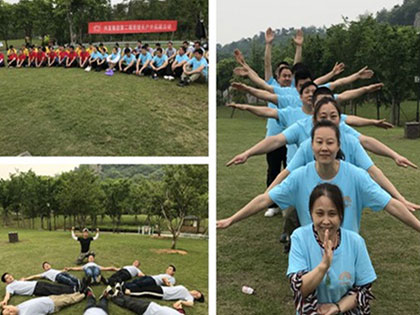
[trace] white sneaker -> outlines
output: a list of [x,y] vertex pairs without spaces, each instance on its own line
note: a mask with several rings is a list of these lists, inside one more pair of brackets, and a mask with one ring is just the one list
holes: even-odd
[[165,75],[164,78],[165,80],[169,80],[170,77]]
[[87,72],[91,71],[91,68],[93,67],[89,66],[84,70]]
[[171,81],[175,79],[176,78],[172,76],[168,76],[168,79]]
[[267,208],[269,209],[265,212],[264,216],[267,217],[272,217],[280,212],[280,210],[277,206],[276,208]]

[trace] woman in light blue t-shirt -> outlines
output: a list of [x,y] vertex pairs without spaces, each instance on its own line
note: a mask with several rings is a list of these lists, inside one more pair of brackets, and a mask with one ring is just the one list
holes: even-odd
[[287,273],[294,296],[295,307],[298,314],[370,314],[369,301],[374,298],[371,292],[371,283],[376,280],[376,275],[369,257],[365,243],[362,237],[355,233],[341,227],[345,211],[343,196],[338,186],[327,183],[323,183],[315,187],[309,198],[309,208],[313,223],[295,230],[292,236],[292,242]]

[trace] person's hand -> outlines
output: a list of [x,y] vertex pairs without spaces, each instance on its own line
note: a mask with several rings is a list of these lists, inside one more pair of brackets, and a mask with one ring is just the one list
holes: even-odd
[[243,66],[247,64],[246,63],[245,59],[243,55],[239,49],[235,49],[234,52],[234,56],[236,60],[239,64]]
[[272,44],[272,43],[274,39],[274,33],[270,26],[266,31],[265,36],[266,45],[267,44]]
[[216,223],[217,230],[218,229],[224,229],[230,227],[232,224],[232,220],[229,218],[225,218],[227,219],[218,220]]
[[231,85],[231,87],[237,90],[242,91],[247,91],[247,86],[245,84],[237,82],[233,82]]
[[99,228],[96,228],[96,232],[99,232]]
[[302,46],[303,44],[304,39],[303,34],[303,33],[302,29],[298,29],[294,38],[293,39],[294,42],[296,46]]
[[139,70],[136,70],[136,75],[139,75]]
[[128,68],[126,67],[122,70],[125,72],[126,72]]
[[242,110],[246,110],[246,105],[243,104],[230,103],[226,104],[227,107],[238,108],[236,109]]
[[173,304],[173,308],[178,309],[182,309],[182,301],[178,301]]
[[247,161],[248,157],[248,156],[245,152],[236,156],[225,165],[228,167],[232,165],[232,164],[236,165],[245,163]]
[[25,281],[27,280],[23,277],[19,280],[21,281]]
[[191,75],[191,71],[185,71],[183,72],[187,75]]
[[417,165],[416,165],[409,160],[405,157],[400,155],[397,155],[397,156],[394,160],[397,165],[402,167],[407,168],[409,166],[416,169],[418,168]]
[[329,303],[327,304],[321,304],[318,308],[317,310],[320,315],[333,315],[338,314],[339,311],[337,306],[335,304]]
[[370,93],[380,90],[385,85],[382,83],[374,83],[376,84],[372,84],[366,87],[368,93]]
[[420,210],[420,205],[413,203],[404,199],[405,200],[401,200],[402,203],[406,206],[408,210],[413,212],[417,210]]
[[72,228],[72,231],[76,230],[75,229],[74,225]]
[[359,70],[357,74],[360,80],[361,79],[369,79],[374,75],[374,71],[371,70],[366,66]]
[[332,251],[333,245],[331,240],[329,240],[329,230],[327,229],[324,234],[324,244],[323,242],[324,250],[324,254],[322,258],[321,264],[328,270],[332,263],[333,255],[333,249]]
[[236,75],[243,77],[247,77],[249,74],[249,72],[247,68],[243,67],[236,67],[235,69],[234,67],[233,73]]
[[65,267],[64,269],[65,271],[69,271],[71,269],[69,267]]
[[379,120],[375,120],[374,125],[379,128],[388,129],[395,127],[390,123],[386,122],[386,119],[381,119]]
[[345,68],[345,64],[341,62],[341,63],[336,62],[332,70],[334,76],[336,76],[343,72]]
[[3,307],[7,305],[7,302],[5,301],[1,301],[0,304],[2,307]]

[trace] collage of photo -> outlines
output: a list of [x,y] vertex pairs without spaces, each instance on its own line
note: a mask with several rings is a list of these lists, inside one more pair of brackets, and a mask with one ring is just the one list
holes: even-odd
[[420,314],[420,0],[293,1],[123,0],[0,0],[0,315],[131,315],[240,315],[357,315]]

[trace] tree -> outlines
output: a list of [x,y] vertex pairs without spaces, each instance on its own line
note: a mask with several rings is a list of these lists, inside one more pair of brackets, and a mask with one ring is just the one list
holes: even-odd
[[8,39],[12,37],[10,37],[15,27],[15,24],[16,20],[14,16],[15,16],[15,5],[12,5],[2,0],[0,0],[0,34],[1,36],[5,41],[6,48],[8,48]]
[[128,198],[130,191],[130,187],[131,183],[129,179],[124,178],[122,179],[107,179],[101,183],[101,187],[104,193],[104,201],[105,213],[111,217],[113,226],[113,231],[119,231],[119,227],[121,223],[121,219],[124,209],[128,209],[130,207]]

